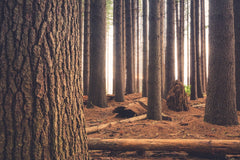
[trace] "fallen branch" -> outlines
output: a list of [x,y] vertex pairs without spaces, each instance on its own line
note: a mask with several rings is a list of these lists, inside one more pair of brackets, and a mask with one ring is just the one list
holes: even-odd
[[190,153],[196,153],[215,154],[219,154],[223,155],[228,154],[239,154],[240,152],[240,140],[223,140],[191,139],[103,139],[91,138],[89,139],[88,140],[88,146],[90,150],[99,150],[122,151],[184,151]]
[[133,117],[131,118],[118,121],[111,122],[97,126],[91,127],[86,128],[87,135],[88,134],[94,133],[99,131],[101,131],[99,130],[109,127],[107,126],[111,126],[114,125],[118,123],[129,122],[134,122],[134,121],[146,119],[147,115],[145,113],[144,115]]

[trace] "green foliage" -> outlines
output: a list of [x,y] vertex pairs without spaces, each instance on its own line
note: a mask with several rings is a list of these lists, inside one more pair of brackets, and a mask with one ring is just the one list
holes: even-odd
[[189,97],[191,93],[191,85],[186,86],[188,85],[184,85],[185,92],[186,92]]

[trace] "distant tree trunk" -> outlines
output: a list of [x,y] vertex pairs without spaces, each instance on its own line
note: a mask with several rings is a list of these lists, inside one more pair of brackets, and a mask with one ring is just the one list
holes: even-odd
[[240,1],[238,0],[234,0],[234,17],[235,33],[235,50],[236,70],[236,98],[237,110],[240,111],[240,11]]
[[165,93],[164,97],[166,97],[170,88],[172,82],[175,81],[175,65],[174,67],[175,61],[175,41],[174,34],[175,36],[174,22],[175,4],[175,0],[168,0],[167,3],[167,39],[166,54],[165,59],[166,57],[165,67],[166,73],[165,86]]
[[[116,51],[115,53],[116,49],[116,42],[117,41],[113,40],[113,52],[112,50],[113,54],[113,64],[112,68],[113,70],[112,76],[113,74],[113,84],[112,93],[115,94],[116,94]],[[116,17],[116,0],[113,0],[113,35],[116,35],[116,23],[115,25],[116,21],[115,23]]]
[[198,98],[203,98],[202,85],[202,79],[201,81],[202,76],[201,65],[201,60],[200,49],[199,45],[200,41],[199,32],[200,31],[199,24],[200,24],[199,21],[199,1],[197,1],[199,0],[195,1],[195,16],[196,16],[195,20],[196,24],[195,23],[196,27],[196,53],[197,69],[197,90]]
[[81,55],[82,57],[80,42],[81,35],[80,26],[81,1],[70,1],[67,3],[63,0],[54,1],[56,0],[41,1],[41,7],[38,1],[23,1],[15,1],[1,0],[0,3],[0,34],[2,35],[0,41],[0,145],[0,160],[47,159],[55,160],[60,159],[77,159],[82,160],[89,159],[87,151],[86,136],[84,121],[81,85]]
[[202,73],[202,86],[203,92],[206,92],[206,46],[205,31],[205,0],[201,0],[201,53],[202,57],[201,62],[202,60],[201,64],[202,66],[201,65]]
[[142,95],[143,97],[147,97],[148,95],[148,90],[147,92],[148,88],[148,0],[143,0],[143,6],[142,4],[143,8],[143,72],[142,89]]
[[129,94],[133,93],[134,91],[134,80],[133,75],[134,77],[133,62],[133,56],[132,45],[133,47],[132,38],[132,15],[131,0],[125,0],[125,12],[126,34],[126,64],[127,72],[126,89],[126,93]]
[[123,57],[122,55],[123,61],[122,59],[123,63],[123,86],[124,92],[123,90],[124,94],[126,90],[126,33],[125,26],[126,28],[125,21],[125,0],[122,0],[122,53]]
[[85,1],[84,20],[84,62],[83,75],[84,91],[84,95],[88,95],[89,85],[89,78],[90,62],[89,64],[90,58],[90,40],[90,0],[85,0],[84,3]]
[[176,17],[175,15],[176,29],[176,44],[177,58],[177,62],[178,70],[177,69],[178,76],[179,81],[180,79],[180,75],[181,65],[181,61],[180,54],[181,56],[180,45],[180,27],[179,12],[179,1],[177,0],[175,0],[175,9],[176,15],[175,13]]
[[135,70],[136,66],[136,7],[137,3],[135,2],[138,0],[132,0],[132,6],[131,4],[132,10],[132,53],[133,61],[132,59],[133,71],[133,92],[136,92],[136,68]]
[[136,87],[137,85],[136,90],[138,94],[140,91],[139,80],[140,82],[139,77],[140,79],[139,74],[139,64],[140,60],[139,53],[139,0],[137,0],[137,62],[136,60],[137,64],[137,74]]
[[179,29],[180,27],[179,36],[180,36],[179,39],[180,39],[179,44],[179,48],[180,54],[179,59],[180,63],[179,68],[180,66],[179,75],[179,80],[183,82],[184,82],[184,15],[185,17],[184,12],[184,0],[180,0],[180,16]]
[[107,107],[106,94],[106,82],[105,67],[106,55],[105,57],[106,51],[106,44],[105,46],[106,40],[106,0],[91,0],[90,5],[91,6],[90,11],[91,18],[90,23],[91,34],[90,39],[90,74],[89,95],[88,97],[89,105],[95,105],[101,107]]
[[190,64],[190,42],[189,35],[190,31],[189,33],[190,30],[189,13],[190,15],[189,11],[191,0],[187,0],[187,84],[190,85],[190,67],[191,69]]
[[148,119],[160,120],[162,119],[161,112],[162,107],[161,106],[161,60],[160,45],[159,47],[160,41],[160,0],[150,0],[149,3],[149,31],[149,70],[148,87],[149,85],[148,94],[148,104],[149,108],[147,114]]
[[235,63],[234,30],[234,21],[233,4],[233,0],[210,0],[209,3],[209,39],[209,49],[210,53],[209,66],[209,74],[207,94],[205,114],[204,120],[210,123],[220,125],[234,125],[238,124],[238,120],[236,106],[236,94],[235,71]]
[[191,66],[191,73],[190,77],[191,89],[191,94],[190,98],[191,100],[195,100],[198,99],[197,94],[197,72],[196,55],[196,25],[195,4],[196,0],[191,0],[191,30],[190,45],[191,52],[190,50],[191,58],[191,62],[190,60]]
[[116,88],[115,95],[115,101],[119,102],[123,102],[124,100],[123,82],[123,60],[122,43],[122,0],[116,0],[114,1],[115,5],[115,10],[116,8],[115,14],[116,14],[114,18],[115,18],[115,24],[114,22],[115,28],[115,38],[114,36],[115,42],[115,49],[116,57],[115,68],[116,70],[115,75],[116,79],[115,88]]
[[163,96],[165,92],[165,41],[166,43],[165,35],[166,31],[165,30],[166,25],[165,27],[165,0],[160,0],[160,29],[160,44],[161,60],[161,95]]

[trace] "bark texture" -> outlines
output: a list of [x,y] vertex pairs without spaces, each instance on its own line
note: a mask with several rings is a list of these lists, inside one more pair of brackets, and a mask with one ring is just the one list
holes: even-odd
[[236,98],[237,110],[240,111],[240,1],[236,0],[234,0],[234,18],[235,34],[235,51],[236,73]]
[[148,88],[149,86],[148,93],[148,107],[147,117],[150,119],[158,120],[162,120],[161,109],[162,111],[161,96],[161,63],[160,42],[160,0],[150,0],[149,3],[149,55],[149,69]]
[[191,65],[190,71],[191,71],[190,79],[191,89],[191,94],[190,98],[191,100],[195,100],[198,99],[197,94],[197,72],[196,55],[196,23],[195,8],[195,4],[196,0],[191,0],[191,11],[190,15],[191,19],[191,26],[190,43],[190,53],[191,57],[190,61]]
[[175,0],[168,0],[167,3],[167,40],[166,53],[165,57],[166,57],[165,67],[166,71],[166,77],[165,85],[166,85],[165,89],[165,93],[164,97],[166,97],[169,90],[170,90],[171,84],[174,80],[175,81],[175,44],[175,35],[174,22],[175,4]]
[[142,95],[143,97],[147,97],[148,95],[148,90],[147,92],[148,88],[148,0],[143,0],[143,6],[142,4],[143,8],[143,72],[142,89]]
[[238,124],[237,112],[236,107],[236,99],[235,66],[235,54],[234,31],[234,23],[233,4],[233,0],[226,1],[224,0],[210,0],[209,3],[209,9],[210,13],[209,20],[209,44],[210,48],[209,71],[209,75],[207,95],[206,104],[205,115],[204,120],[209,123],[221,125],[234,125]]
[[116,87],[115,94],[115,101],[119,102],[123,102],[124,100],[123,82],[123,61],[122,44],[122,0],[116,0],[114,1],[116,9],[115,14],[116,14],[114,18],[115,18],[114,22],[115,28],[115,48],[116,60],[118,61],[115,61],[115,78],[116,76],[115,83],[115,89]]
[[0,3],[0,70],[0,160],[15,159],[37,160],[50,159],[54,160],[61,159],[88,159],[85,127],[82,106],[81,73],[80,30],[79,26],[81,1],[47,0],[49,1],[17,1],[1,0]]
[[90,80],[89,89],[88,104],[89,106],[94,105],[101,107],[107,107],[106,92],[106,74],[105,76],[106,47],[106,0],[91,0],[90,3],[90,16],[91,14],[90,23],[90,28],[91,32],[90,41]]
[[89,82],[90,58],[90,0],[85,0],[84,3],[85,8],[84,11],[84,60],[83,77],[83,81],[84,95],[88,95],[89,86]]

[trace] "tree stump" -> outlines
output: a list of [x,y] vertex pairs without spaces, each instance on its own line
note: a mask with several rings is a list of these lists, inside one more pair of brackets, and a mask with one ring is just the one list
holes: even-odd
[[173,82],[167,96],[167,105],[170,110],[179,111],[187,111],[189,110],[188,103],[187,95],[184,89],[184,86],[182,82],[178,80],[177,80]]

